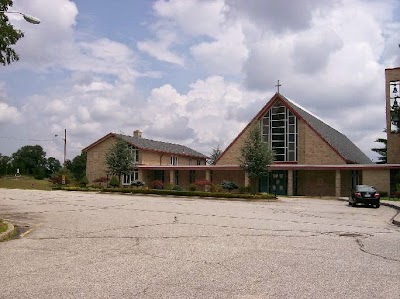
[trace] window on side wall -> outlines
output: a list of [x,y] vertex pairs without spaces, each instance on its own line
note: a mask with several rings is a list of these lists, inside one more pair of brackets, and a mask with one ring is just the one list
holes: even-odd
[[176,156],[171,156],[170,164],[173,165],[178,165],[178,157]]
[[139,149],[135,148],[131,148],[131,152],[132,160],[134,164],[138,164],[139,162]]
[[122,183],[124,185],[131,185],[132,183],[133,182],[138,180],[139,178],[138,168],[133,171],[125,174],[123,174],[123,178]]

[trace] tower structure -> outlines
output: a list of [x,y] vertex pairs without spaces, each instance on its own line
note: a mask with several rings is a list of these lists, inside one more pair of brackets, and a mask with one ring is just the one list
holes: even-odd
[[385,71],[385,81],[386,89],[385,87],[386,99],[386,118],[387,140],[387,164],[400,164],[400,112],[399,108],[400,102],[400,67],[395,68],[387,69]]

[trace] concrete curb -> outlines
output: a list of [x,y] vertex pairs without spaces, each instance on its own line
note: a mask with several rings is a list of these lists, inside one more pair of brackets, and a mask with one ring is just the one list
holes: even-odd
[[14,229],[14,226],[12,224],[3,220],[3,223],[6,223],[8,227],[6,232],[0,233],[0,242],[9,238],[13,235],[15,227]]
[[[397,210],[397,214],[390,220],[392,220],[392,224],[397,225],[395,226],[400,226],[400,205],[398,204],[394,204],[386,202],[382,202],[382,200],[380,203],[381,205],[389,207],[394,209]],[[348,201],[348,198],[346,197],[340,197],[336,199],[340,201]],[[395,219],[398,218],[398,220]]]
[[[400,206],[385,202],[381,202],[381,205],[387,206],[392,208],[396,210],[397,210],[397,214],[392,218],[392,223],[397,226],[400,226]],[[394,219],[397,218],[398,218],[398,220]]]

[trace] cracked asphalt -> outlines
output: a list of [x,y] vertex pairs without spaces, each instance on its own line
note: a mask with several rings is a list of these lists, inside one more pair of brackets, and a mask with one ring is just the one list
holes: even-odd
[[361,207],[351,208],[343,201],[298,198],[283,198],[275,202],[254,202],[71,192],[0,189],[0,217],[19,226],[23,234],[17,239],[0,243],[0,298],[309,298],[400,298],[400,228],[390,223],[396,212],[392,208],[382,206],[378,209]]

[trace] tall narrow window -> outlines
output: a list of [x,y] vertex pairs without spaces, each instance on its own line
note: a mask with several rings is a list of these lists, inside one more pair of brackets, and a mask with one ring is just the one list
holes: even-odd
[[139,150],[136,148],[132,148],[131,151],[132,160],[134,164],[138,164],[139,162]]
[[171,156],[171,160],[170,161],[171,163],[169,164],[174,165],[178,165],[178,157],[176,156]]
[[272,107],[263,117],[261,123],[263,141],[268,142],[275,153],[275,161],[297,161],[297,119],[295,115],[280,102],[278,101]]

